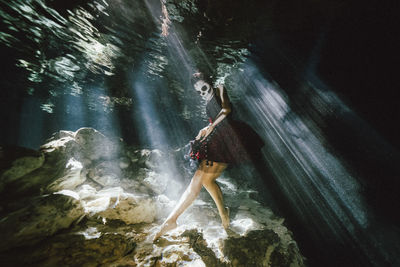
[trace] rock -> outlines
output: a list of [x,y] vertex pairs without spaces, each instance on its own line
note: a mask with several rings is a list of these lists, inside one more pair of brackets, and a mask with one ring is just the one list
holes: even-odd
[[[1,194],[2,204],[7,206],[8,211],[12,211],[21,207],[18,207],[10,209],[11,206],[16,206],[10,201],[17,198],[24,199],[39,196],[40,194],[51,193],[60,189],[63,187],[56,186],[57,182],[50,186],[55,180],[62,178],[58,182],[73,188],[73,184],[79,184],[82,177],[78,177],[78,181],[75,180],[76,174],[80,172],[79,168],[66,169],[66,165],[70,166],[68,163],[74,155],[79,156],[76,143],[72,137],[64,137],[63,138],[49,142],[41,147],[41,152],[36,152],[37,154],[44,155],[35,160],[37,168],[26,167],[26,174],[25,174],[17,179],[8,180],[7,184],[3,184],[3,193]],[[75,181],[67,182],[68,178],[73,178]]]
[[76,131],[74,136],[76,141],[79,145],[81,150],[85,157],[93,161],[101,159],[99,158],[107,159],[111,159],[116,158],[120,150],[120,146],[117,142],[113,142],[102,134],[96,130],[92,128],[81,128]]
[[[133,258],[134,266],[186,266],[201,267],[206,266],[199,254],[194,251],[188,241],[188,238],[177,237],[172,240],[160,240],[157,244],[153,244],[150,242],[145,242],[139,243],[134,252],[133,257],[128,258]],[[126,258],[113,264],[112,266],[131,266]],[[212,267],[217,265],[208,265]]]
[[35,243],[46,237],[53,235],[58,231],[70,227],[72,223],[84,215],[84,211],[78,199],[64,192],[64,193],[53,194],[38,198],[28,206],[22,209],[9,214],[0,221],[0,230],[2,233],[2,241],[0,245],[0,251],[23,245]]
[[21,247],[7,251],[7,253],[0,253],[0,262],[4,263],[8,263],[7,266],[46,266],[50,267],[55,266],[110,266],[110,264],[122,258],[133,251],[136,245],[135,240],[131,235],[126,234],[134,229],[121,229],[99,226],[83,225],[74,227],[70,232],[64,233],[48,238],[44,241],[34,245]]
[[74,138],[75,137],[67,136],[59,139],[55,139],[45,144],[40,147],[40,150],[45,154],[46,158],[62,158],[67,159],[74,158],[80,161],[81,161],[82,157],[82,152],[80,149],[79,145]]
[[61,177],[57,179],[47,187],[47,191],[54,192],[59,191],[64,189],[68,189],[72,190],[83,183],[86,179],[86,178],[82,173],[83,165],[78,161],[77,161],[73,158],[71,158],[66,164],[64,173]]
[[206,267],[206,265],[200,256],[191,249],[189,243],[183,243],[178,245],[170,245],[163,249],[161,253],[162,257],[157,263],[161,266],[172,266],[170,265],[181,266],[179,265],[187,266]]
[[121,169],[125,169],[129,167],[130,163],[130,162],[129,158],[125,157],[121,157],[119,160],[119,166]]
[[91,168],[88,174],[89,178],[90,178],[99,184],[104,187],[109,186],[117,186],[119,183],[120,179],[122,175],[122,171],[119,166],[119,162],[117,161],[103,161],[98,164],[94,167]]
[[91,200],[95,198],[96,191],[97,190],[89,185],[86,184],[82,186],[78,192],[78,194],[81,200],[85,200],[86,201]]
[[92,266],[107,265],[121,258],[134,249],[135,245],[132,239],[127,238],[124,234],[115,233],[111,232],[107,233],[98,233],[98,237],[95,235],[91,237],[90,229],[76,234],[70,234],[58,236],[52,240],[44,249],[47,251],[46,256],[41,262],[40,266]]
[[145,162],[146,158],[148,158],[151,152],[149,149],[138,149],[131,147],[127,149],[127,155],[130,159],[132,163],[143,166]]
[[48,142],[49,142],[66,137],[69,137],[74,138],[75,133],[72,131],[60,130],[60,131],[53,133],[51,137],[50,138],[45,141]]
[[121,187],[117,187],[99,191],[94,196],[90,197],[90,200],[84,203],[85,212],[94,216],[100,216],[107,219],[120,220],[127,224],[150,223],[154,221],[156,214],[156,206],[154,202],[151,198],[139,196],[133,194],[125,193]]
[[103,187],[117,186],[119,183],[119,178],[114,175],[104,175],[102,176],[94,176],[92,179],[97,183]]
[[231,262],[235,266],[301,266],[305,266],[297,246],[294,242],[289,244],[287,248],[282,242],[278,234],[273,231],[268,229],[260,230],[251,231],[245,235],[236,237],[231,236],[224,241],[223,248],[223,253]]
[[120,182],[120,184],[119,184],[126,192],[131,193],[139,192],[139,188],[140,188],[141,184],[140,182],[132,179],[123,178]]
[[[283,219],[275,216],[272,211],[255,200],[250,198],[246,188],[240,189],[225,176],[217,180],[223,189],[225,202],[230,209],[230,217],[231,221],[230,228],[226,233],[223,229],[217,210],[211,198],[206,192],[202,192],[192,206],[182,214],[178,221],[178,227],[162,238],[169,240],[173,239],[175,244],[182,237],[189,237],[192,249],[199,255],[206,266],[305,266],[303,258],[291,233],[283,224]],[[166,217],[173,206],[173,202],[164,196],[159,196],[156,201],[161,213]]]
[[138,168],[140,169],[136,169],[138,170],[132,174],[133,176],[132,178],[136,180],[137,181],[142,181],[149,176],[150,170],[146,168]]
[[141,167],[145,167],[149,169],[155,169],[153,170],[160,168],[161,165],[163,161],[162,160],[164,156],[162,152],[160,150],[156,149],[152,150],[146,149],[137,149],[135,150],[131,148],[127,150],[127,154],[128,156],[131,160],[131,162]]
[[157,194],[162,194],[166,189],[168,184],[168,180],[166,176],[160,175],[155,172],[149,172],[147,177],[144,179],[142,183],[148,188]]
[[160,168],[162,163],[163,163],[163,158],[164,156],[161,150],[155,149],[153,151],[152,149],[149,155],[145,162],[145,166],[150,169],[156,170]]
[[0,192],[2,187],[6,184],[14,181],[35,170],[39,168],[43,165],[45,158],[43,153],[36,151],[24,148],[16,147],[0,147],[0,179],[1,183]]
[[[150,241],[159,224],[169,215],[182,193],[182,186],[187,186],[188,180],[183,183],[177,180],[180,174],[172,164],[165,170],[166,158],[173,157],[158,150],[124,148],[123,143],[114,143],[92,128],[83,128],[74,133],[61,131],[53,136],[50,141],[41,147],[41,152],[24,151],[7,162],[1,174],[9,181],[1,195],[2,199],[0,229],[4,237],[0,249],[0,263],[4,259],[11,260],[11,265],[20,266],[29,265],[33,262],[41,266],[56,266],[60,265],[81,266],[105,265],[110,266],[250,266],[304,266],[303,259],[290,231],[283,225],[283,219],[275,217],[271,210],[259,203],[253,195],[257,192],[249,184],[237,186],[238,181],[227,176],[220,177],[217,181],[223,191],[225,204],[230,208],[231,226],[227,233],[223,230],[217,209],[210,195],[204,189],[189,209],[184,212],[178,221],[178,227],[164,236],[155,245]],[[13,164],[18,158],[34,157],[28,160],[21,160],[22,164]],[[27,166],[18,171],[10,171],[18,165]],[[13,205],[16,196],[21,198]],[[155,219],[159,220],[157,225],[152,224]]]

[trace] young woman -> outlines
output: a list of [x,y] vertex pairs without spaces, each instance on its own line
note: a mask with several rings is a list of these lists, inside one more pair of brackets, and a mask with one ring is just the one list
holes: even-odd
[[207,101],[206,110],[209,120],[209,124],[200,130],[195,139],[201,143],[199,154],[198,152],[196,156],[200,163],[189,185],[185,191],[174,209],[164,222],[154,238],[156,240],[167,232],[177,227],[177,219],[192,203],[198,196],[203,185],[215,202],[224,228],[227,229],[230,223],[229,214],[229,209],[224,206],[223,196],[220,188],[215,181],[228,166],[251,160],[253,152],[261,149],[263,142],[257,134],[245,123],[232,119],[232,107],[225,88],[221,85],[216,88],[212,87],[211,80],[201,73],[195,73],[191,80],[195,90],[199,93],[202,98]]

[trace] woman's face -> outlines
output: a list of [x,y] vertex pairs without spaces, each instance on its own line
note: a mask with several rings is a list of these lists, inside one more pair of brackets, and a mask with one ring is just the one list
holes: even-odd
[[210,85],[211,84],[209,84],[203,80],[198,80],[194,85],[195,90],[197,91],[204,100],[208,100],[212,97],[213,93],[212,89]]

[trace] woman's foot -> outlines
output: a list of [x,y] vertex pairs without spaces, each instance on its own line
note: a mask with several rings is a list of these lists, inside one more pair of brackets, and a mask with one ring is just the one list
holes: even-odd
[[229,219],[230,212],[228,207],[225,208],[225,213],[222,217],[221,215],[222,225],[226,231],[229,227],[230,221],[230,217]]
[[177,225],[176,221],[167,221],[162,224],[160,229],[156,234],[153,239],[153,241],[155,241],[160,237],[169,231],[177,227]]

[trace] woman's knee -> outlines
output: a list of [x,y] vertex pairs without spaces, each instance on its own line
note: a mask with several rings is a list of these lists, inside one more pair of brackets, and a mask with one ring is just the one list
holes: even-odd
[[202,181],[203,186],[207,187],[208,186],[213,186],[217,183],[215,183],[216,179],[221,175],[218,173],[213,173],[211,174],[207,174],[203,176]]
[[202,185],[207,188],[208,187],[212,186],[214,182],[215,181],[213,181],[209,179],[203,179],[202,181]]

